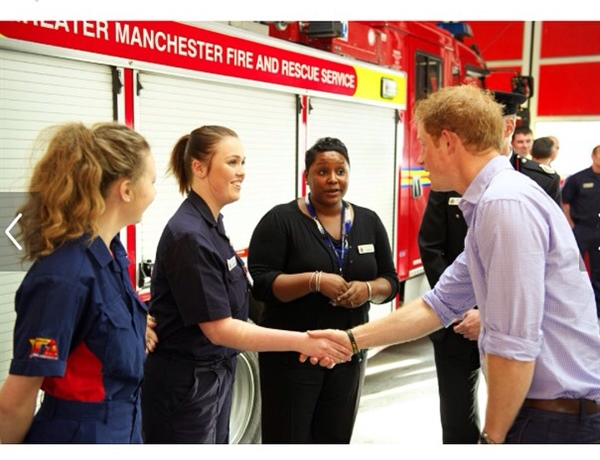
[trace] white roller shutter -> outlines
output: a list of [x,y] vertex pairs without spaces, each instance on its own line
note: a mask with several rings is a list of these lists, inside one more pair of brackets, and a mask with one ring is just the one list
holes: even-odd
[[[320,137],[337,137],[347,146],[351,165],[349,186],[345,199],[358,205],[369,208],[379,215],[387,231],[392,249],[394,244],[395,194],[395,174],[396,113],[394,109],[346,101],[334,100],[312,97],[310,101],[307,129],[308,148]],[[372,306],[371,319],[389,311],[392,303],[381,306]]]
[[[69,121],[81,121],[88,124],[98,121],[111,121],[113,116],[111,72],[109,67],[77,61],[21,52],[0,48],[0,192],[25,192],[34,160],[31,155],[34,142],[41,130],[51,125]],[[0,272],[0,378],[3,382],[7,375],[12,352],[12,339],[15,316],[14,309],[14,295],[23,277],[24,272]]]
[[142,88],[139,99],[138,130],[149,140],[157,165],[156,199],[144,215],[139,232],[141,240],[141,258],[154,260],[158,242],[165,225],[183,200],[173,177],[165,175],[172,147],[181,136],[203,125],[222,125],[234,130],[241,139],[246,157],[246,177],[244,181],[240,200],[223,208],[225,227],[236,251],[247,248],[252,232],[258,221],[272,206],[295,198],[296,156],[296,100],[294,95],[266,90],[140,71],[139,78]]

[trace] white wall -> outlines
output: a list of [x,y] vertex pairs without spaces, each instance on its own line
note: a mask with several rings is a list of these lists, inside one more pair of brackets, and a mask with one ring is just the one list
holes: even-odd
[[600,119],[596,120],[582,121],[537,121],[533,129],[535,139],[551,135],[556,136],[559,140],[560,149],[557,159],[552,163],[552,167],[560,174],[563,179],[572,174],[590,166],[591,164],[591,154],[592,150],[596,145],[600,145]]

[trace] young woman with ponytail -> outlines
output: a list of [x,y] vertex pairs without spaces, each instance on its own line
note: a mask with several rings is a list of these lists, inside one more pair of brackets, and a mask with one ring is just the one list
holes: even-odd
[[239,199],[245,173],[244,169],[245,155],[237,133],[223,126],[203,126],[181,137],[172,150],[170,168],[178,183],[180,192],[188,197],[168,222],[159,241],[152,277],[150,312],[155,319],[158,342],[147,358],[142,394],[143,434],[146,443],[228,443],[231,400],[237,356],[241,350],[262,351],[295,351],[311,356],[330,356],[335,363],[349,359],[352,350],[328,341],[311,339],[306,332],[284,331],[260,327],[247,322],[249,306],[248,297],[252,282],[244,263],[236,254],[226,234],[221,213],[223,207]]

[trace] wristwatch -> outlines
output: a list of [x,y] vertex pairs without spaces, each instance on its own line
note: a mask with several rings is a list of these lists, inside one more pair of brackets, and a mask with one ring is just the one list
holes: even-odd
[[488,435],[483,430],[479,435],[479,444],[498,444],[498,443],[490,439]]

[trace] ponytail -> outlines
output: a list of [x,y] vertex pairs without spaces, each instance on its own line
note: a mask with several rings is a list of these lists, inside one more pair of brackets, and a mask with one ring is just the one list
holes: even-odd
[[236,132],[223,126],[207,125],[194,130],[189,134],[183,135],[175,144],[171,152],[168,171],[174,175],[178,183],[180,193],[185,194],[189,193],[192,187],[193,177],[191,164],[194,159],[206,163],[208,169],[210,166],[210,162],[216,150],[216,146],[223,138],[228,137],[238,138]]
[[177,141],[171,152],[168,171],[174,175],[178,183],[180,193],[183,195],[188,193],[191,188],[192,177],[191,168],[191,161],[186,161],[186,152],[190,134],[185,134]]

